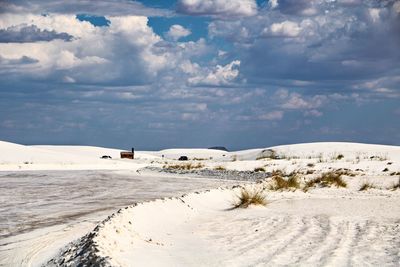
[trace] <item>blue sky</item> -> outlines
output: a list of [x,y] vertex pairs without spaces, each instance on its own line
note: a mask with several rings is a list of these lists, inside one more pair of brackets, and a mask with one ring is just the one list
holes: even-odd
[[291,143],[322,141],[348,141],[400,145],[400,1],[388,0],[271,0],[267,1],[239,0],[225,1],[221,0],[133,1],[125,0],[103,1],[87,1],[8,0],[0,2],[0,140],[29,144],[81,144],[123,148],[158,149],[173,147],[195,147],[226,146],[231,150]]

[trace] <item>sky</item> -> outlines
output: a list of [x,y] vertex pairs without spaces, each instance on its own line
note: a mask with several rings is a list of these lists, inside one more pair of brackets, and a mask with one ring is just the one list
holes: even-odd
[[400,145],[400,1],[390,0],[174,0],[100,0],[96,1],[84,0],[1,0],[0,5],[0,140],[26,144],[70,144],[153,150],[176,147],[201,147],[224,146],[231,150],[296,143],[324,141],[341,141]]

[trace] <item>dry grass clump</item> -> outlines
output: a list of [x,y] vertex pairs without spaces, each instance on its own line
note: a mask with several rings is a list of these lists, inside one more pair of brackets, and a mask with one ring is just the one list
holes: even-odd
[[333,186],[340,187],[347,187],[347,183],[342,179],[342,173],[339,171],[331,171],[322,174],[318,177],[311,180],[306,183],[303,189],[305,191],[306,191],[310,188],[315,186],[318,185],[321,187],[329,187]]
[[236,202],[233,205],[232,209],[241,208],[246,208],[250,206],[251,205],[258,205],[265,206],[267,205],[266,196],[263,190],[259,190],[246,188],[242,188],[240,194],[236,197],[238,198]]
[[340,160],[344,158],[344,155],[342,154],[340,154],[336,156],[336,160]]
[[391,189],[394,190],[400,189],[400,176],[399,179],[397,183],[393,185],[392,185]]
[[261,155],[256,158],[256,160],[271,159],[277,159],[281,158],[277,155],[276,151],[275,151],[271,149],[266,149],[261,152]]
[[289,174],[284,174],[280,171],[274,171],[272,174],[272,183],[269,188],[271,190],[278,191],[276,190],[281,190],[296,189],[300,188],[300,184],[298,180],[298,173],[294,172],[293,172]]
[[265,168],[261,167],[258,167],[254,169],[254,172],[265,172],[266,171]]
[[310,169],[306,171],[306,175],[313,174],[315,171],[316,170]]
[[167,165],[166,165],[162,167],[171,170],[189,170],[203,168],[204,166],[203,164],[199,163],[195,164],[191,163],[187,163],[183,164]]
[[215,170],[220,171],[224,171],[227,169],[223,166],[217,166],[213,169]]
[[339,175],[343,175],[347,176],[354,177],[358,174],[349,169],[345,168],[341,168],[339,169],[338,169],[334,171],[332,171]]
[[367,190],[375,188],[375,187],[372,183],[364,182],[366,183],[362,184],[359,190],[360,191],[367,191]]

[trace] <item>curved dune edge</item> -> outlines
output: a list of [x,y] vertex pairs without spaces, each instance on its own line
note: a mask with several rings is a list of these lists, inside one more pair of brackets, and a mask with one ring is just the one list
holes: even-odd
[[152,234],[159,235],[164,235],[170,230],[177,227],[184,222],[186,222],[203,212],[210,210],[220,211],[231,208],[237,194],[242,186],[238,185],[231,188],[220,188],[185,194],[180,197],[168,197],[146,202],[136,203],[121,209],[109,216],[95,227],[92,231],[84,236],[76,242],[70,244],[58,257],[51,260],[46,264],[49,266],[74,266],[78,264],[82,266],[118,266],[122,264],[117,259],[109,256],[115,254],[117,244],[123,247],[125,242],[131,244],[134,242],[141,244],[145,243],[163,246],[152,238]]
[[229,188],[222,188],[187,194],[180,197],[160,199],[132,205],[119,210],[99,224],[94,230],[69,247],[58,257],[49,262],[48,266],[130,266],[134,265],[159,266],[195,266],[202,265],[245,266],[266,263],[274,265],[278,264],[327,265],[341,265],[347,262],[353,265],[369,264],[390,266],[400,261],[397,245],[400,241],[398,234],[400,219],[400,192],[379,190],[368,192],[362,192],[346,189],[318,189],[311,193],[295,192],[267,192],[269,203],[266,207],[253,207],[246,209],[229,210],[240,186]]

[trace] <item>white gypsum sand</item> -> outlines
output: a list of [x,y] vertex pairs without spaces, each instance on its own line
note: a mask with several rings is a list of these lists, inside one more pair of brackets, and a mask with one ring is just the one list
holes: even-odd
[[[172,174],[175,178],[208,174],[204,170],[214,171],[214,178],[218,178],[218,169],[225,173],[224,178],[229,177],[231,171],[246,171],[247,176],[256,170],[263,179],[252,185],[265,190],[267,207],[251,206],[246,209],[231,209],[234,199],[241,189],[218,189],[178,198],[162,200],[135,205],[121,211],[97,226],[94,231],[67,248],[48,265],[69,263],[73,265],[95,262],[116,266],[144,265],[149,266],[239,266],[290,265],[313,266],[374,265],[399,266],[399,242],[398,234],[400,217],[399,206],[400,190],[392,190],[399,183],[400,171],[400,147],[391,146],[345,143],[315,143],[281,146],[232,152],[204,149],[171,149],[155,152],[138,150],[136,160],[118,159],[120,150],[114,149],[79,146],[22,146],[1,141],[0,146],[7,152],[0,155],[0,170],[52,170],[63,170],[69,172],[77,170],[113,170],[116,174],[126,172],[146,177],[167,175],[163,171],[178,173]],[[47,261],[54,253],[49,246],[39,247],[35,253],[35,261],[29,261],[33,266]],[[346,187],[337,189],[334,183],[318,180],[325,173],[331,173],[331,178],[339,175]],[[293,187],[283,188],[276,185],[276,175],[286,181],[295,176],[297,189]],[[88,228],[75,226],[70,234],[72,239],[63,238],[58,247],[83,233]],[[143,187],[144,193],[149,189],[156,198],[162,196],[152,187]],[[117,191],[125,195],[128,188],[121,183]],[[111,155],[113,160],[100,160],[101,155]],[[176,160],[181,156],[188,156],[190,160],[183,162]],[[79,185],[82,181],[78,178],[70,181]],[[4,255],[14,244],[8,243]],[[96,202],[97,190],[91,190]],[[37,255],[46,255],[40,260]],[[176,183],[172,182],[169,186],[174,187]],[[143,167],[153,167],[146,171]],[[26,247],[33,243],[25,242]],[[82,252],[78,258],[77,250]],[[301,190],[308,184],[307,190]]]

